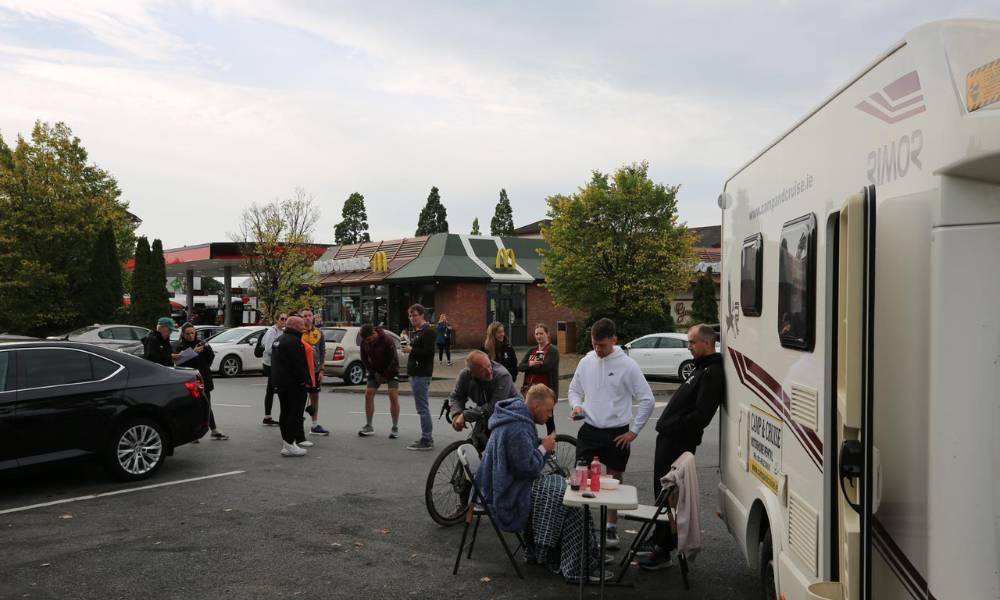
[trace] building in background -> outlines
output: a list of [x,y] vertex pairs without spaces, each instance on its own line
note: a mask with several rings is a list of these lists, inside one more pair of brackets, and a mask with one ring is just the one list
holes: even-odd
[[[721,296],[720,288],[721,264],[721,226],[710,226],[689,229],[697,236],[694,246],[698,262],[694,268],[696,276],[710,271],[715,288],[715,296],[717,304]],[[690,287],[675,294],[671,304],[671,314],[678,329],[694,324],[689,314],[693,303],[694,278]]]

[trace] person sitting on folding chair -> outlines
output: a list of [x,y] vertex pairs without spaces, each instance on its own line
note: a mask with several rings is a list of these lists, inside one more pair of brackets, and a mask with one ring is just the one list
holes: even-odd
[[[710,326],[702,324],[691,327],[688,332],[688,347],[695,359],[695,370],[673,395],[656,423],[657,434],[654,461],[654,494],[658,497],[661,490],[661,478],[669,472],[672,464],[685,452],[695,453],[697,446],[701,443],[703,430],[710,424],[718,407],[724,402],[726,393],[724,369],[721,356],[715,349],[716,333]],[[669,526],[658,524],[653,536],[654,546],[651,552],[640,553],[639,567],[648,570],[656,570],[669,567],[672,563],[670,554],[677,547],[677,540]]]
[[[552,416],[556,399],[554,392],[543,384],[536,384],[529,389],[524,400],[516,397],[498,402],[489,421],[490,436],[475,479],[500,528],[508,532],[524,532],[527,561],[546,564],[553,570],[571,579],[579,576],[581,525],[580,511],[567,509],[562,502],[566,484],[565,479],[555,474],[541,478],[546,454],[555,449],[555,433],[548,435],[539,442],[535,425],[544,425]],[[594,550],[591,554],[595,569],[599,564],[595,535],[588,536]]]

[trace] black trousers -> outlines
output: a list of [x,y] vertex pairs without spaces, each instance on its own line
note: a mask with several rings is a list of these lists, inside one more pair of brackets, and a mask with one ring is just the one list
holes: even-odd
[[[662,435],[657,435],[653,473],[654,481],[654,497],[658,497],[662,489],[660,481],[661,477],[668,473],[672,465],[684,452],[689,451],[694,455],[696,447],[685,444],[673,443]],[[654,543],[669,554],[677,547],[677,539],[668,524],[657,524],[652,537]]]
[[280,429],[283,441],[290,444],[305,441],[305,437],[302,416],[305,408],[307,397],[307,392],[305,388],[276,390],[279,400],[281,412],[279,421]]
[[440,363],[442,360],[442,356],[446,354],[447,355],[447,359],[450,363],[451,361],[450,343],[443,344],[437,344],[439,360]]
[[265,411],[264,414],[268,416],[272,414],[273,400],[275,392],[273,385],[273,380],[271,370],[269,365],[263,365],[263,370],[264,374],[267,378],[264,400],[264,407]]

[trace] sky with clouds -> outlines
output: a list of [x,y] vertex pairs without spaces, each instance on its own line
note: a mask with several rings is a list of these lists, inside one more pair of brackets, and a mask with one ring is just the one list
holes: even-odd
[[547,195],[574,192],[595,169],[608,172],[630,162],[648,161],[654,181],[680,185],[679,218],[694,227],[719,223],[716,199],[728,175],[913,27],[940,18],[1000,17],[996,1],[886,0],[805,1],[597,2],[329,2],[293,0],[196,0],[172,2],[133,0],[0,0],[0,134],[12,145],[18,134],[28,135],[35,120],[67,123],[88,149],[92,160],[115,175],[132,210],[144,220],[139,233],[162,239],[166,247],[229,239],[246,205],[291,196],[297,186],[313,195],[322,212],[315,240],[331,244],[344,199],[353,191],[364,193],[373,239],[411,236],[431,186],[439,187],[452,232],[468,233],[475,216],[487,231],[500,188],[509,191],[516,227],[545,217]]

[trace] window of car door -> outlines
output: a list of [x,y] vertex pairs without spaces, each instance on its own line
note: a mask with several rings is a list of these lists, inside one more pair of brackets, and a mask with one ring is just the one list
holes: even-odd
[[683,360],[691,357],[687,349],[687,341],[672,337],[661,337],[659,340],[659,348],[662,350],[663,364],[669,374],[672,374]]
[[13,389],[13,374],[10,369],[11,364],[10,357],[11,356],[10,352],[5,351],[0,353],[0,393]]
[[108,379],[124,368],[120,365],[87,352],[62,348],[39,348],[18,350],[18,391],[25,391],[39,389],[56,388]]

